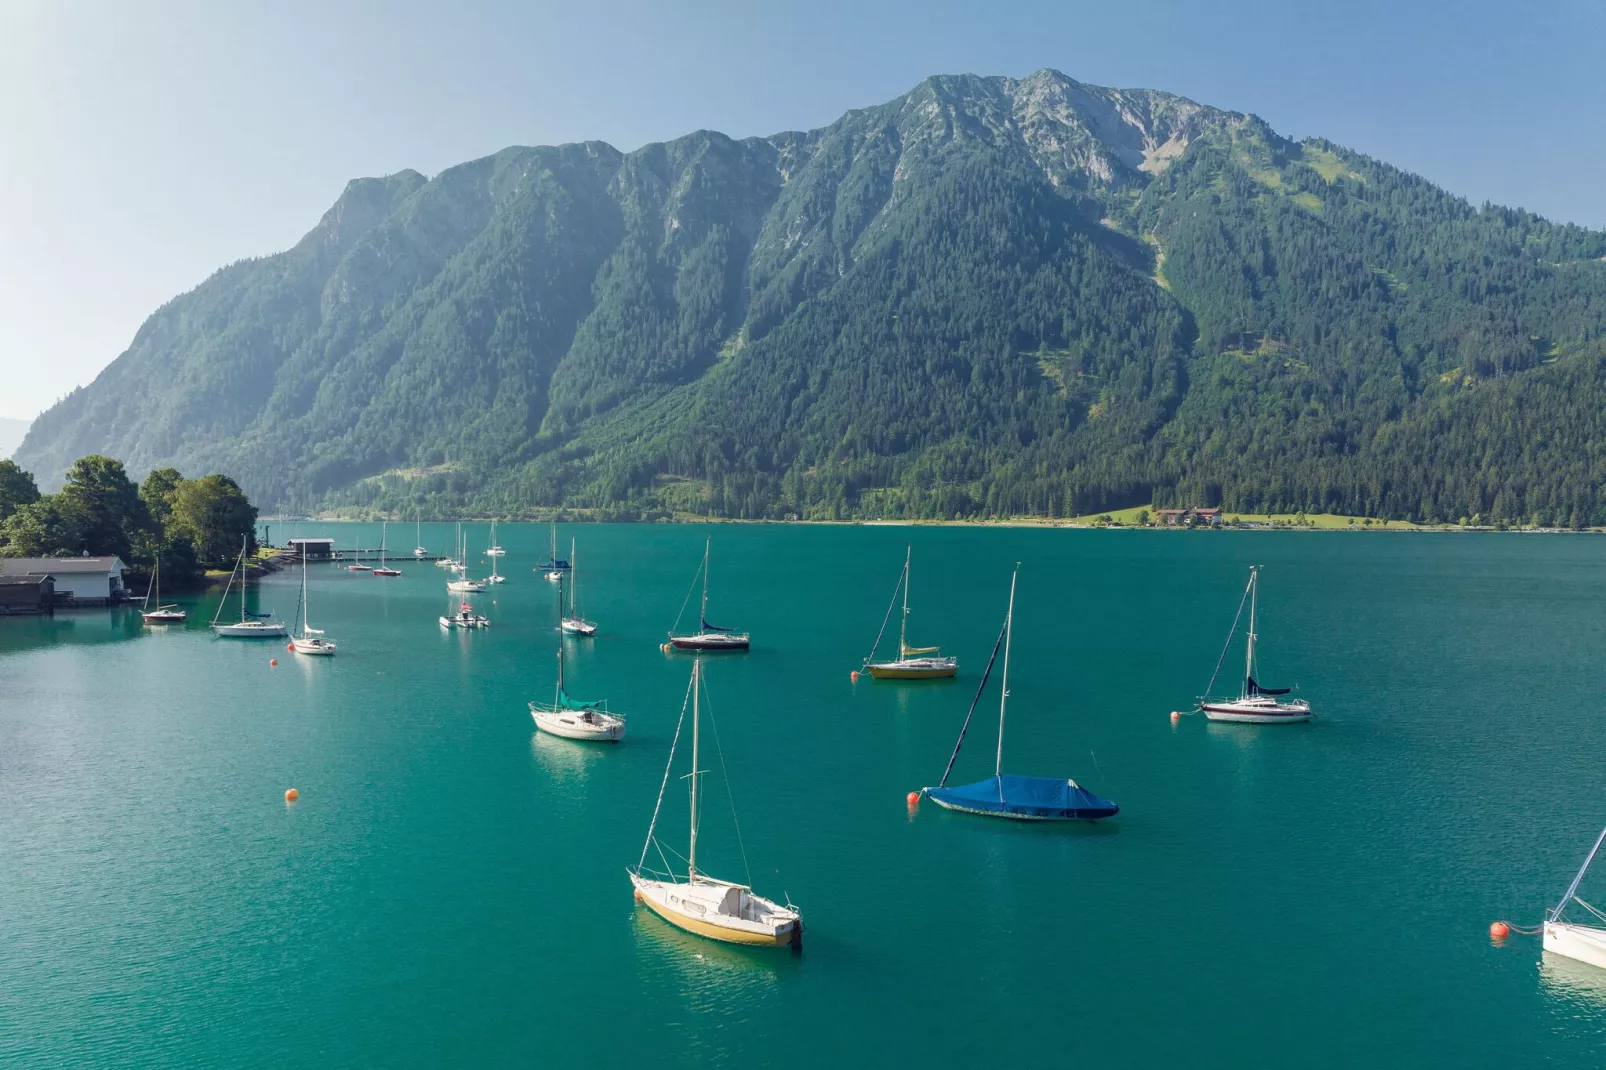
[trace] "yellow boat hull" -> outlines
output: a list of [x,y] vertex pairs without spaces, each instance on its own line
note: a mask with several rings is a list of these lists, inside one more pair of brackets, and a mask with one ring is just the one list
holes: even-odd
[[695,919],[661,906],[648,896],[637,895],[638,901],[644,904],[654,913],[668,923],[685,931],[717,941],[748,946],[775,947],[789,946],[793,939],[791,929],[773,936],[741,930],[737,930]]
[[954,677],[957,672],[957,665],[933,668],[904,668],[891,665],[871,665],[866,668],[874,679],[929,679]]

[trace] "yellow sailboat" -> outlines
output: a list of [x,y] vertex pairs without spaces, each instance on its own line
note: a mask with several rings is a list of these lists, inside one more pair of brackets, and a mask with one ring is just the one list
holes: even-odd
[[[912,549],[906,546],[906,561],[882,626],[871,652],[864,662],[864,668],[875,679],[925,679],[954,677],[958,671],[956,657],[940,655],[940,646],[912,647],[907,643],[908,595]],[[897,603],[901,589],[903,602],[899,641],[899,656],[895,660],[879,662],[873,660],[893,608]]]
[[685,702],[643,852],[637,866],[627,870],[638,900],[668,923],[693,934],[728,943],[756,946],[801,948],[803,925],[800,913],[789,903],[784,906],[754,893],[750,886],[717,879],[697,870],[699,811],[698,770],[701,667],[701,658],[693,666],[689,695],[692,718],[692,770],[690,774],[690,831],[686,878],[675,876],[661,847],[658,854],[667,871],[653,874],[645,868],[649,851],[658,843],[654,835],[687,706]]

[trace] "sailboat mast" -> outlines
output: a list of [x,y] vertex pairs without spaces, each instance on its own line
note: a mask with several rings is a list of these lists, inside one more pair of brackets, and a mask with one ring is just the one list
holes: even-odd
[[307,557],[305,543],[302,547],[303,572],[302,614],[303,618],[302,627],[302,634],[304,638],[308,635],[310,628],[310,613],[307,601],[308,591]]
[[1008,686],[1008,676],[1012,635],[1013,606],[1018,576],[1018,563],[1016,571],[1012,576],[1010,600],[1006,618],[1005,633],[1004,661],[1000,703],[1000,717],[998,734],[997,753],[995,765],[995,777],[1001,776],[1002,750],[1004,736],[1005,712],[1009,691]]
[[1245,680],[1242,691],[1244,697],[1248,697],[1248,680],[1253,677],[1254,659],[1256,639],[1256,618],[1258,587],[1258,566],[1252,566],[1250,582],[1250,604],[1251,610],[1246,651],[1246,661]]
[[554,699],[554,709],[559,708],[561,704],[561,697],[564,685],[564,674],[563,651],[561,640],[560,641],[557,653],[558,667],[557,680]]
[[908,603],[912,546],[906,546],[906,560],[903,578],[903,598],[902,615],[900,627],[899,659],[905,658],[907,649],[906,637],[907,617],[909,612]]
[[688,884],[695,880],[695,863],[698,823],[697,787],[698,773],[697,769],[699,748],[699,720],[700,674],[701,659],[693,663],[693,709],[692,762],[690,796],[690,836],[688,858]]
[[240,607],[241,616],[240,621],[243,625],[246,621],[246,597],[243,567],[243,560],[248,544],[248,536],[242,536],[242,549],[238,564],[241,584]]
[[576,616],[575,606],[576,602],[577,579],[576,564],[576,541],[571,538],[571,550],[569,576],[569,614],[571,618]]
[[703,586],[699,627],[700,632],[706,629],[706,610],[708,594],[709,572],[709,563],[711,548],[711,535],[705,542],[705,558],[703,566]]

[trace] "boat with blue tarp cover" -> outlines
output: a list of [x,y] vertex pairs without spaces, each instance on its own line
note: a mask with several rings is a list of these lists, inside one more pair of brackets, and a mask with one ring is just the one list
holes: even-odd
[[[1117,803],[1088,791],[1073,779],[1009,774],[1002,774],[1002,755],[1006,712],[1009,693],[1008,680],[1014,604],[1019,566],[1012,578],[1008,611],[939,786],[923,788],[918,796],[927,797],[944,808],[984,816],[1033,821],[1097,820],[1114,816],[1120,811]],[[994,777],[969,784],[949,788],[948,781],[1001,646],[1004,653],[998,736]]]

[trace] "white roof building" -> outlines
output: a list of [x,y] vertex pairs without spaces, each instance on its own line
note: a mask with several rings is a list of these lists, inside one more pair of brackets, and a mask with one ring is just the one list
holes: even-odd
[[124,562],[118,556],[86,557],[54,558],[0,558],[0,576],[37,576],[48,575],[54,578],[54,588],[58,601],[69,598],[80,603],[105,602],[119,595],[123,589]]

